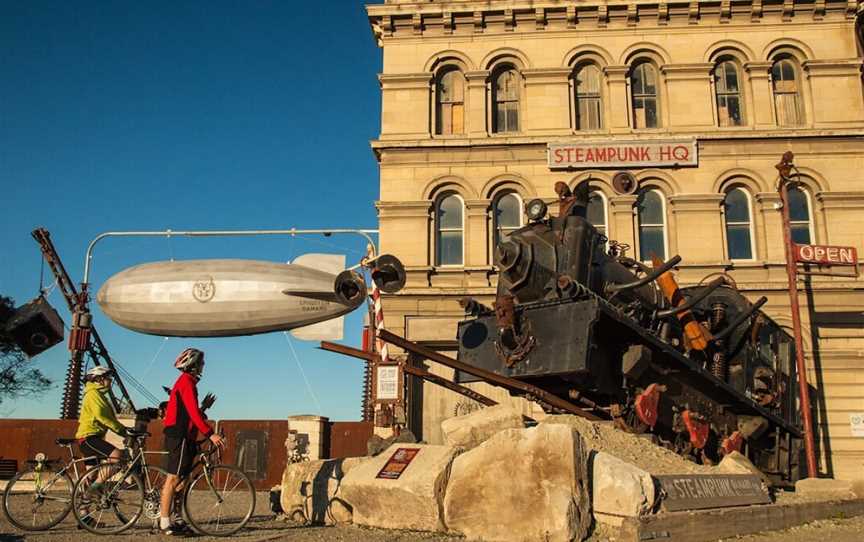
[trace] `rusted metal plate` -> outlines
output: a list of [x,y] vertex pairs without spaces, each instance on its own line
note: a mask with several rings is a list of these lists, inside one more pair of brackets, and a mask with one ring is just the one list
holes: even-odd
[[334,458],[366,456],[367,452],[367,441],[372,436],[374,431],[372,422],[329,422],[329,440],[330,444],[328,458]]
[[661,489],[663,509],[667,511],[677,511],[759,504],[770,504],[771,502],[767,489],[759,478],[754,475],[691,474],[687,475],[655,475]]

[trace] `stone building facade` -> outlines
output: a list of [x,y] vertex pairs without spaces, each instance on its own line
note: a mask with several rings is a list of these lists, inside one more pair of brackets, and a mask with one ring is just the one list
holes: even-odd
[[[749,297],[768,296],[767,313],[782,325],[791,325],[775,165],[785,151],[793,151],[803,185],[792,196],[793,231],[797,242],[853,246],[864,254],[864,98],[859,0],[692,0],[687,2],[568,0],[390,0],[366,7],[374,36],[383,51],[381,133],[371,144],[380,166],[379,228],[382,249],[400,256],[408,270],[407,289],[384,300],[386,325],[391,330],[444,351],[455,349],[456,323],[463,316],[457,300],[467,294],[491,304],[497,282],[492,253],[496,239],[524,222],[522,204],[535,197],[555,202],[554,182],[592,179],[592,221],[637,256],[680,254],[679,281],[691,285],[714,273],[727,273]],[[864,438],[853,436],[851,420],[864,409],[864,279],[812,276],[801,296],[810,383],[817,389],[815,404],[821,472],[838,476],[850,475],[864,468]],[[426,441],[440,440],[439,420],[473,407],[456,394],[427,384],[409,386],[409,421]],[[619,171],[631,172],[639,187],[634,194],[616,192],[611,179]],[[498,400],[507,394],[477,385]]]

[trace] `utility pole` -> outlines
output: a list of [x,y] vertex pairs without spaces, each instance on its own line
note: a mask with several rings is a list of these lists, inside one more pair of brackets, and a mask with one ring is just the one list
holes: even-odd
[[797,262],[795,251],[795,246],[791,231],[788,188],[796,183],[791,177],[793,168],[797,170],[793,163],[794,156],[791,151],[787,151],[776,166],[779,172],[780,178],[778,187],[782,205],[781,209],[788,280],[788,287],[793,330],[794,336],[799,389],[800,403],[803,416],[806,457],[809,477],[815,478],[818,474],[812,425],[812,416],[807,377],[807,370],[803,344],[797,282],[798,277]]

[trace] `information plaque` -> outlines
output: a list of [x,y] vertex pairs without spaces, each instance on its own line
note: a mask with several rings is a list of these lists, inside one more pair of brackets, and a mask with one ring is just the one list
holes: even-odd
[[393,480],[398,479],[407,468],[411,462],[419,452],[420,448],[398,448],[377,474],[376,478]]

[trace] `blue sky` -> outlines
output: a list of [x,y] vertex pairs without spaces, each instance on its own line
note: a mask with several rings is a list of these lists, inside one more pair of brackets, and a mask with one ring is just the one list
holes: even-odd
[[[0,241],[0,292],[22,304],[38,294],[41,255],[29,232],[39,225],[47,228],[74,281],[81,281],[86,246],[94,236],[108,230],[323,228],[377,228],[374,202],[378,195],[377,165],[368,143],[380,132],[380,93],[376,77],[381,63],[361,2],[345,0],[332,2],[0,2]],[[219,396],[212,417],[278,419],[292,414],[320,413],[337,420],[359,420],[362,369],[360,361],[315,349],[316,343],[293,341],[309,383],[307,387],[285,337],[281,333],[253,337],[202,340],[168,339],[137,334],[109,322],[94,303],[95,324],[112,355],[154,393],[174,381],[173,357],[188,344],[207,351],[207,371],[199,389]],[[241,258],[284,261],[309,252],[343,252],[354,263],[363,255],[364,243],[358,236],[232,239],[107,239],[97,247],[91,278],[95,290],[110,276],[134,264],[168,259]],[[32,360],[58,384],[43,397],[0,403],[0,417],[57,417],[68,352],[60,345]],[[346,344],[359,345],[362,315],[357,310],[346,320]],[[57,291],[49,298],[68,324],[70,317]]]

